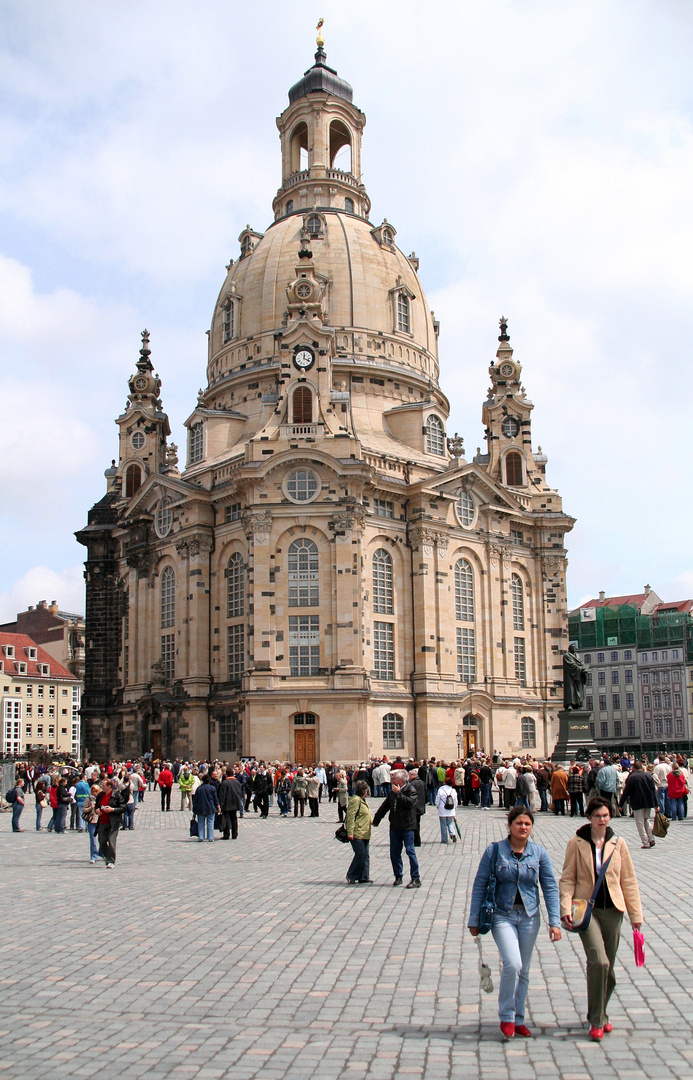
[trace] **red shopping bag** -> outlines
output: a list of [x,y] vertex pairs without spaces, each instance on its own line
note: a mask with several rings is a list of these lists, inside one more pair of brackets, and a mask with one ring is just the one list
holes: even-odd
[[633,938],[635,962],[637,967],[642,967],[645,963],[645,957],[644,936],[640,930],[634,929],[633,932]]

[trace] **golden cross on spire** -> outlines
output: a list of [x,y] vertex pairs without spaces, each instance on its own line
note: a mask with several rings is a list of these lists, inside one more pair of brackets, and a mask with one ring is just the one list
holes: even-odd
[[325,41],[322,31],[322,28],[324,24],[324,19],[320,18],[317,24],[316,28],[318,32],[317,36],[316,41],[318,48],[324,47]]

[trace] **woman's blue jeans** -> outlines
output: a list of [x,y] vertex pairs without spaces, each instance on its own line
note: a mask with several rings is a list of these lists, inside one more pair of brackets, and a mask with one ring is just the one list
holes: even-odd
[[364,882],[369,880],[370,871],[369,854],[369,840],[355,838],[350,841],[354,855],[351,863],[347,871],[346,877],[350,881],[359,881]]
[[202,842],[205,838],[205,832],[207,833],[206,838],[209,842],[214,840],[214,826],[215,814],[214,813],[207,815],[198,815],[198,840]]
[[672,819],[677,820],[684,820],[684,800],[682,796],[677,798],[669,798],[668,800]]
[[97,839],[98,823],[86,823],[86,827],[89,835],[90,845],[90,859],[95,862],[99,856],[99,852],[97,844]]
[[124,815],[124,821],[123,828],[132,830],[134,827],[134,820],[135,806],[134,802],[131,804],[127,804]]
[[539,910],[532,916],[528,916],[524,908],[514,908],[509,914],[494,912],[492,927],[492,934],[500,952],[502,963],[502,970],[500,982],[498,1011],[500,1022],[523,1024],[525,1017],[525,1003],[527,994],[532,954],[541,923]]
[[36,806],[36,830],[39,831],[41,830],[41,824],[43,809],[37,801]]
[[439,816],[439,821],[441,833],[441,843],[447,843],[449,838],[455,838],[454,817]]

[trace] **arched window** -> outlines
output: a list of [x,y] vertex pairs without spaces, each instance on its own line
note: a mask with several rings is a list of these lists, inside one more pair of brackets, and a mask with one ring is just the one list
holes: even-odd
[[175,571],[169,566],[164,569],[161,578],[161,627],[164,628],[174,626],[175,622]]
[[373,581],[373,609],[375,613],[393,614],[393,571],[392,558],[386,550],[381,548],[374,553],[372,561]]
[[317,546],[314,542],[306,538],[300,538],[290,545],[288,553],[288,580],[289,606],[319,606],[319,558]]
[[351,136],[348,128],[342,121],[336,120],[330,124],[330,167],[348,173],[352,172]]
[[241,242],[241,255],[243,256],[247,255],[251,252],[252,248],[252,241],[250,236],[246,234],[243,238]]
[[131,464],[126,471],[126,497],[130,498],[137,492],[141,485],[141,471],[139,465]]
[[355,211],[354,200],[346,196],[344,206],[345,212],[353,214]]
[[318,237],[322,231],[323,225],[322,219],[317,215],[314,214],[309,216],[306,221],[306,225],[305,226],[308,233],[312,237]]
[[239,552],[232,554],[228,562],[226,571],[227,583],[227,618],[231,619],[244,615],[245,579],[245,569],[242,555]]
[[511,589],[512,605],[513,627],[516,630],[524,630],[524,610],[523,587],[521,579],[518,574],[513,573],[511,577]]
[[225,343],[231,340],[235,334],[235,313],[233,301],[227,300],[224,305],[222,325],[223,331],[223,342]]
[[532,748],[536,747],[536,724],[534,719],[529,717],[522,717],[521,722],[521,726],[522,748]]
[[[397,295],[397,330],[406,333],[410,333],[410,311],[409,298],[405,292],[401,291]],[[389,243],[386,239],[386,231],[383,231],[383,243]]]
[[428,453],[444,456],[444,428],[440,419],[434,415],[430,415],[427,420],[426,425],[426,449]]
[[514,451],[507,454],[505,459],[506,473],[506,482],[508,486],[521,486],[523,483],[523,477],[522,456],[517,452]]
[[307,424],[312,423],[312,394],[310,390],[307,386],[298,386],[294,391],[292,398],[292,419],[294,424]]
[[474,622],[474,592],[473,571],[471,566],[465,559],[461,559],[456,562],[454,572],[456,619],[463,621]]
[[404,721],[401,715],[394,713],[388,713],[383,716],[383,749],[404,749]]
[[288,216],[293,213],[294,205],[294,201],[289,199],[286,205],[285,212]]
[[308,168],[308,132],[306,122],[300,122],[293,131],[291,138],[291,167],[292,173]]

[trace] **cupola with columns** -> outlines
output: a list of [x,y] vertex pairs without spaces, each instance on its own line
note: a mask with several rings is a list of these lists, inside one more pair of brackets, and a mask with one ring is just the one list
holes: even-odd
[[124,412],[116,420],[119,430],[119,461],[116,469],[108,470],[111,488],[119,486],[122,495],[128,498],[133,496],[150,473],[166,471],[170,461],[167,457],[166,439],[170,432],[169,422],[160,398],[161,382],[152,365],[149,332],[145,329],[142,333],[142,345],[134,374],[128,380],[129,392]]

